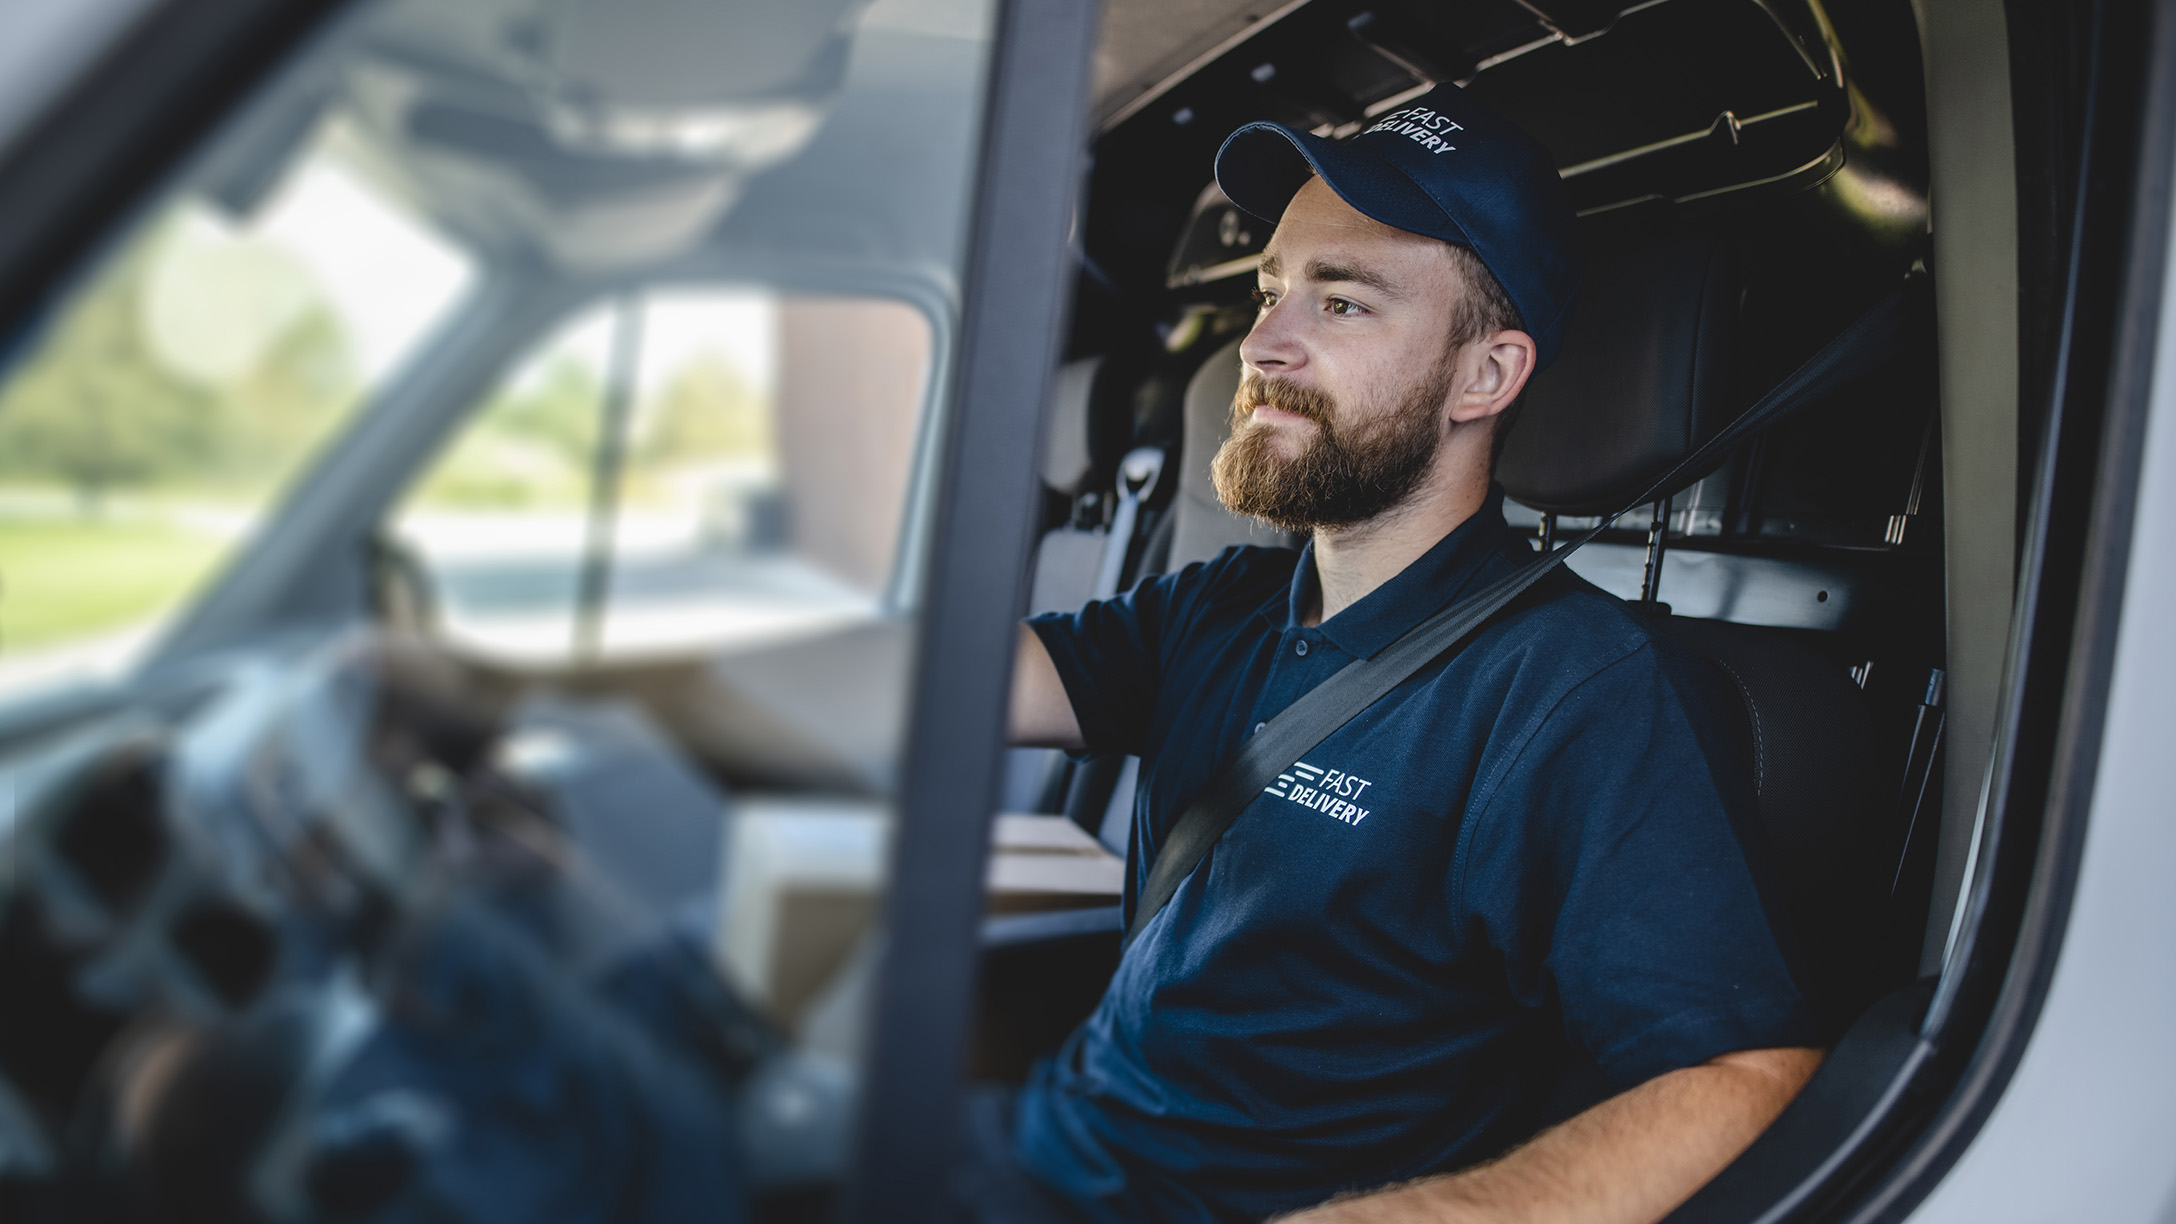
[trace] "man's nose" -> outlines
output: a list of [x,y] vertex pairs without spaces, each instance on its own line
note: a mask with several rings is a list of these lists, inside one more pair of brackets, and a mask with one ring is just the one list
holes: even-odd
[[1261,313],[1239,347],[1241,359],[1247,366],[1267,372],[1290,373],[1305,365],[1305,351],[1294,322],[1295,312],[1280,302]]

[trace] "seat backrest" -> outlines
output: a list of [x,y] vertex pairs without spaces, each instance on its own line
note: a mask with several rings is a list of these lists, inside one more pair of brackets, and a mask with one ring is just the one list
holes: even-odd
[[1719,668],[1736,691],[1743,716],[1742,732],[1752,765],[1766,879],[1800,957],[1806,990],[1827,1037],[1837,1035],[1879,992],[1887,962],[1873,953],[1883,931],[1878,854],[1885,844],[1880,797],[1871,772],[1875,740],[1866,703],[1843,667],[1809,646],[1777,630],[1710,620],[1662,616],[1657,623],[1667,634]]
[[[1239,338],[1213,352],[1191,375],[1184,394],[1179,478],[1169,512],[1170,542],[1158,568],[1172,571],[1190,562],[1207,560],[1226,547],[1242,544],[1297,548],[1301,539],[1227,511],[1216,497],[1211,476],[1211,460],[1230,432],[1230,405],[1240,382]],[[1064,811],[1115,851],[1124,852],[1138,766],[1136,758],[1091,758],[1075,768],[1066,788]]]
[[1217,499],[1211,475],[1211,460],[1230,433],[1230,406],[1240,381],[1239,339],[1235,339],[1208,357],[1190,378],[1183,399],[1183,431],[1180,478],[1173,504],[1172,542],[1166,568],[1174,570],[1189,562],[1208,559],[1232,544],[1252,544],[1277,547],[1298,547],[1301,539],[1228,511]]
[[[1045,430],[1040,478],[1049,490],[1071,500],[1100,490],[1102,466],[1091,438],[1092,399],[1106,362],[1101,356],[1072,361],[1061,368],[1055,380]],[[1067,522],[1045,532],[1037,546],[1030,574],[1030,613],[1074,609],[1091,599],[1107,536],[1100,526],[1076,526]]]
[[1091,445],[1090,426],[1091,404],[1096,384],[1108,359],[1100,355],[1068,362],[1060,368],[1053,382],[1050,407],[1046,417],[1040,475],[1044,484],[1054,491],[1071,497],[1087,491],[1098,467]]
[[[1046,420],[1039,476],[1048,491],[1074,501],[1091,492],[1102,492],[1107,464],[1095,430],[1094,400],[1109,363],[1107,357],[1092,356],[1067,363],[1056,373]],[[1110,538],[1101,525],[1075,525],[1068,521],[1046,530],[1037,544],[1030,567],[1029,614],[1075,610],[1092,598]],[[1036,812],[1055,809],[1062,797],[1066,755],[1050,749],[1016,748],[1009,751],[1000,802],[1003,811]]]

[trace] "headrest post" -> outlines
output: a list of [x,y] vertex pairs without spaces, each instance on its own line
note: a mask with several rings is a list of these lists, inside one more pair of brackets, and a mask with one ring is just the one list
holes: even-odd
[[1537,534],[1540,553],[1546,554],[1554,550],[1557,522],[1557,517],[1554,513],[1544,512],[1540,516]]
[[1653,502],[1653,512],[1647,539],[1645,564],[1640,602],[1647,610],[1656,611],[1661,566],[1665,552],[1667,524],[1672,498],[1666,497]]

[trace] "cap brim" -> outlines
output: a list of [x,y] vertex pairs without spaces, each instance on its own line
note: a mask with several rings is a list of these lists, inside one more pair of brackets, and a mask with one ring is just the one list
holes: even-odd
[[1275,224],[1308,178],[1318,176],[1352,208],[1393,228],[1470,246],[1464,231],[1409,175],[1391,163],[1348,145],[1266,121],[1241,126],[1222,144],[1215,161],[1215,175],[1221,189],[1240,209]]

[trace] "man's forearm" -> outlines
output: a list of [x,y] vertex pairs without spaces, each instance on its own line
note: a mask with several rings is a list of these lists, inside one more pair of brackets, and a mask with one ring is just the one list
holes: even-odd
[[1804,1048],[1741,1052],[1660,1076],[1587,1110],[1494,1161],[1471,1169],[1336,1201],[1283,1219],[1288,1224],[1385,1224],[1517,1221],[1521,1224],[1647,1224],[1667,1214],[1745,1149],[1785,1106],[1818,1064],[1821,1052]]
[[1077,750],[1084,746],[1079,724],[1064,685],[1043,643],[1025,624],[1017,629],[1016,655],[1008,723],[1008,738],[1013,744]]

